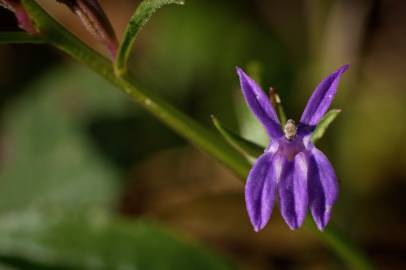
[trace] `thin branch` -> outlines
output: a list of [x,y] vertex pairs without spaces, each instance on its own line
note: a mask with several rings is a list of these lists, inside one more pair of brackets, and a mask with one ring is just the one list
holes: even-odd
[[39,36],[35,35],[31,35],[24,32],[0,32],[0,44],[42,44],[47,42]]

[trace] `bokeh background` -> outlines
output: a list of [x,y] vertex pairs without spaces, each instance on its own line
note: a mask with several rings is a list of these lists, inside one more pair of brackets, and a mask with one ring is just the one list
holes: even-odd
[[[47,45],[1,45],[0,54],[0,269],[337,269],[347,269],[341,260],[308,230],[291,232],[276,211],[264,232],[253,233],[244,207],[243,186],[240,180],[214,160],[194,148],[94,73]],[[264,145],[263,132],[250,115],[241,99],[235,69],[237,65],[257,73],[264,88],[275,87],[290,118],[298,119],[310,94],[321,79],[343,64],[350,63],[352,68],[344,75],[333,107],[344,109],[318,145],[331,159],[340,181],[341,191],[332,220],[345,234],[361,247],[378,269],[406,269],[406,237],[406,148],[404,139],[406,135],[406,2],[399,0],[300,0],[285,1],[263,0],[188,0],[186,5],[162,8],[139,35],[130,64],[132,72],[142,86],[162,96],[200,122],[211,127],[210,114],[247,137]],[[105,54],[104,48],[89,35],[65,6],[45,0],[38,3],[90,46]],[[138,1],[121,0],[111,1],[100,1],[120,38]],[[17,31],[14,14],[0,8],[0,31]]]

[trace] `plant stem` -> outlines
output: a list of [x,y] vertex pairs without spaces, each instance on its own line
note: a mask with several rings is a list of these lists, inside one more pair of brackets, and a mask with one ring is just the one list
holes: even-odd
[[27,44],[25,43],[34,44],[40,44],[47,43],[41,37],[37,36],[30,35],[25,32],[0,32],[0,44],[8,43],[21,44]]
[[212,131],[207,129],[157,96],[150,92],[136,87],[133,77],[127,75],[120,77],[115,76],[112,63],[107,59],[91,49],[70,33],[46,13],[35,1],[29,0],[22,0],[23,4],[26,9],[36,24],[42,37],[48,43],[60,49],[98,73],[115,85],[123,92],[129,96],[134,102],[142,106],[154,115],[164,123],[197,147],[215,158],[229,167],[240,176],[246,176],[250,168],[248,161],[222,139],[220,135]]

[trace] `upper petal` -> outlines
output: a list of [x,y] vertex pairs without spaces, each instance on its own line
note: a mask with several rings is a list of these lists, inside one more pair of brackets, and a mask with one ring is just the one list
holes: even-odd
[[274,205],[276,188],[277,182],[275,176],[275,172],[273,162],[274,155],[268,152],[258,158],[248,176],[245,188],[245,195],[247,211],[255,231],[261,230],[267,223],[271,215]]
[[277,115],[269,99],[265,94],[257,83],[245,73],[242,69],[237,67],[237,73],[239,77],[242,91],[245,99],[251,110],[256,116],[259,120],[264,126],[271,138],[275,138],[279,137],[283,135]]
[[319,230],[323,230],[327,224],[330,218],[332,208],[338,196],[338,186],[334,170],[331,164],[325,155],[321,151],[313,147],[309,160],[308,186],[309,194],[309,201],[310,209],[316,224]]
[[280,208],[282,216],[291,229],[297,229],[302,225],[306,215],[308,204],[308,194],[307,183],[308,169],[306,157],[303,151],[296,155],[293,161],[285,160],[278,188],[279,196]]
[[320,83],[316,88],[309,100],[303,113],[301,117],[300,124],[310,126],[310,128],[314,128],[316,126],[328,109],[336,93],[337,88],[341,75],[348,69],[349,65],[344,65],[336,71],[324,79]]

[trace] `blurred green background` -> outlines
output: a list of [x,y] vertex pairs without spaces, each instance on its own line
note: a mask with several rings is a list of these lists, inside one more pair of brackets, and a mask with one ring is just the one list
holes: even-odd
[[[266,229],[259,233],[253,233],[245,209],[242,183],[218,163],[198,151],[95,74],[54,49],[44,45],[1,45],[0,53],[0,269],[334,269],[345,269],[345,265],[313,235],[305,229],[291,232],[276,211]],[[331,220],[361,247],[379,269],[406,269],[406,235],[406,147],[403,140],[406,135],[406,2],[399,0],[329,0],[278,1],[270,0],[188,0],[184,7],[170,6],[159,11],[139,36],[130,64],[132,72],[141,85],[159,94],[208,127],[211,113],[255,142],[265,143],[262,129],[253,120],[242,100],[235,71],[236,65],[259,71],[263,88],[273,86],[278,91],[289,117],[298,120],[308,97],[321,79],[343,64],[350,63],[352,68],[344,75],[333,107],[344,109],[320,143],[320,149],[330,157],[340,181],[341,193]],[[93,48],[105,53],[103,47],[88,34],[69,10],[53,1],[39,1],[56,18]],[[120,39],[138,0],[106,1],[101,1]],[[17,31],[13,13],[0,9],[0,31]]]

